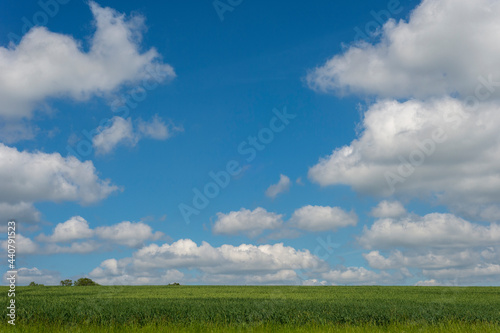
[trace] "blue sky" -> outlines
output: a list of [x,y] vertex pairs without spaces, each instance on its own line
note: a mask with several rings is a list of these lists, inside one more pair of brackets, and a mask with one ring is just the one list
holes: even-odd
[[[9,219],[16,219],[19,281],[57,284],[61,279],[88,276],[103,284],[318,284],[497,285],[499,270],[500,171],[498,126],[497,53],[493,37],[476,38],[495,29],[500,10],[496,1],[458,1],[455,6],[448,0],[326,2],[278,4],[260,1],[220,1],[215,3],[111,1],[55,1],[0,4],[0,97],[4,102],[0,110],[0,178],[4,194],[0,196],[0,217],[5,227]],[[210,174],[219,174],[219,186]],[[228,167],[237,171],[229,178]]]

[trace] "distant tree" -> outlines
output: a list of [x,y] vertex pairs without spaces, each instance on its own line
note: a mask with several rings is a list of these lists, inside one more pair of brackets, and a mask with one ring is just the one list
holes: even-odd
[[73,283],[72,280],[68,279],[64,280],[63,279],[60,283],[61,286],[72,286]]
[[167,285],[171,286],[179,286],[180,284],[181,283],[179,283],[175,282]]
[[74,286],[99,286],[99,284],[98,284],[89,278],[81,278],[74,282]]
[[30,282],[29,286],[32,287],[45,286],[42,284],[38,284],[34,282]]

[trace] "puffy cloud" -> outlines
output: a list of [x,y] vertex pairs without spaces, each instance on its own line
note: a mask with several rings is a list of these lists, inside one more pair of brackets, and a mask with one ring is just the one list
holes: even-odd
[[273,199],[278,195],[289,190],[291,186],[291,182],[289,178],[285,175],[281,174],[279,182],[276,184],[272,185],[267,189],[265,195]]
[[151,76],[150,72],[154,69],[157,81],[176,77],[173,68],[167,64],[163,64],[157,51],[153,47],[142,54],[140,44],[144,27],[143,18],[136,16],[128,18],[112,9],[101,7],[94,2],[90,2],[90,8],[94,16],[96,29],[90,41],[89,52],[83,52],[81,43],[70,36],[51,32],[44,27],[33,27],[22,39],[18,45],[0,48],[0,70],[2,74],[0,81],[0,99],[3,103],[0,107],[0,115],[7,118],[30,117],[34,109],[39,108],[45,99],[66,96],[82,101],[93,95],[100,95],[112,92],[123,84],[139,81]]
[[326,272],[321,275],[323,279],[327,280],[330,283],[336,285],[348,284],[351,285],[365,285],[384,284],[389,283],[394,280],[395,277],[390,275],[385,272],[377,273],[373,271],[368,270],[363,267],[347,267],[349,268],[333,270]]
[[355,226],[357,223],[357,215],[353,212],[348,213],[338,207],[318,206],[307,205],[295,211],[288,223],[289,226],[304,230],[317,232],[318,231],[336,230],[336,229],[349,226]]
[[500,273],[500,264],[482,263],[470,268],[460,269],[454,268],[435,270],[424,270],[423,274],[434,279],[442,279],[450,281],[455,281],[458,283],[483,284],[491,283],[498,284]]
[[49,242],[68,242],[80,239],[90,238],[94,235],[94,231],[90,229],[87,221],[83,218],[79,216],[76,216],[63,223],[60,223],[56,226],[52,235],[48,236],[41,234],[36,238],[40,241]]
[[[39,241],[49,243],[42,246],[34,242],[29,238],[17,234],[16,244],[19,245],[19,253],[30,254],[38,254],[45,255],[52,254],[71,253],[82,254],[94,252],[100,250],[112,250],[114,244],[123,245],[135,248],[142,246],[145,242],[162,238],[165,235],[161,232],[153,232],[151,227],[141,222],[135,223],[126,221],[109,226],[99,227],[95,229],[91,229],[87,221],[78,215],[65,222],[58,224],[51,235],[40,234],[35,238]],[[0,246],[6,247],[6,241],[1,241]],[[97,239],[108,241],[106,245]],[[70,243],[64,245],[56,244],[58,243]]]
[[323,281],[321,281],[317,279],[310,279],[302,281],[302,285],[307,286],[322,286],[327,285],[327,281],[321,280]]
[[140,119],[133,124],[131,118],[126,119],[117,116],[113,117],[109,126],[102,126],[97,129],[97,134],[93,137],[92,142],[98,154],[106,154],[111,152],[118,144],[134,147],[143,137],[159,140],[164,140],[172,136],[175,132],[182,131],[182,129],[178,127],[166,125],[164,121],[156,114],[149,122],[144,121]]
[[100,180],[91,161],[81,162],[73,156],[64,158],[58,153],[49,154],[41,152],[32,153],[25,151],[20,152],[15,148],[8,147],[0,143],[0,182],[2,186],[0,193],[0,202],[12,204],[27,203],[39,201],[78,201],[87,204],[102,200],[118,189],[116,186],[111,185],[109,180]]
[[[429,282],[441,285],[454,285],[487,284],[494,283],[498,276],[497,268],[500,264],[500,252],[497,246],[500,240],[500,226],[496,224],[484,225],[472,223],[450,214],[433,213],[422,217],[410,215],[396,219],[381,219],[377,221],[369,228],[365,228],[363,233],[359,240],[361,245],[370,249],[378,249],[362,255],[371,268],[382,270],[399,270],[418,269],[418,276],[424,276],[427,280],[418,282],[419,286]],[[387,250],[388,254],[380,253]]]
[[460,101],[448,97],[424,102],[413,100],[401,103],[396,101],[380,101],[370,107],[364,117],[360,137],[347,146],[335,150],[330,156],[323,158],[309,170],[309,178],[323,186],[339,184],[349,185],[358,192],[379,196],[429,197],[441,203],[446,204],[454,211],[465,214],[469,217],[486,220],[500,219],[500,138],[498,130],[500,126],[500,114],[495,104],[483,103],[475,108],[469,108]]
[[110,127],[99,127],[97,130],[97,134],[93,137],[92,142],[93,146],[95,147],[98,154],[105,154],[111,152],[114,148],[114,147],[120,143],[134,147],[138,140],[137,136],[134,135],[131,118],[126,119],[116,116],[112,118]]
[[412,251],[405,255],[401,251],[397,250],[391,252],[390,256],[386,258],[377,251],[373,251],[363,255],[364,257],[372,268],[385,270],[390,269],[399,269],[404,267],[408,267],[426,269],[436,269],[448,267],[461,267],[473,265],[481,260],[479,253],[468,250],[457,252],[429,249],[423,254],[419,254]]
[[[17,233],[15,239],[16,255],[46,255],[64,253],[76,253],[81,254],[93,252],[100,248],[100,245],[93,241],[81,242],[76,242],[72,243],[68,246],[62,246],[52,243],[42,246],[32,240],[28,237],[26,237],[19,233]],[[54,235],[50,237],[43,235],[39,235],[38,239],[50,241],[56,234],[55,232]],[[6,250],[7,252],[8,242],[7,240],[4,241],[0,241],[0,247]],[[67,234],[62,234],[60,229],[57,235],[62,236],[70,236]],[[69,227],[69,224],[64,227]]]
[[410,216],[399,219],[382,219],[377,221],[369,228],[365,228],[359,240],[360,244],[369,249],[376,248],[381,249],[385,249],[397,247],[416,248],[434,247],[439,248],[458,248],[482,246],[492,246],[500,243],[500,226],[496,224],[492,224],[485,226],[471,223],[463,219],[450,214],[432,213],[422,217],[416,216]]
[[281,270],[275,273],[250,274],[246,275],[224,274],[204,274],[198,278],[199,283],[206,284],[231,285],[288,285],[293,284],[295,285],[299,283],[299,278],[297,274],[294,270]]
[[158,140],[164,140],[170,138],[174,134],[178,132],[182,132],[184,128],[180,127],[166,124],[157,114],[149,121],[145,121],[139,118],[137,125],[137,130],[140,135],[147,138]]
[[34,138],[39,130],[39,128],[31,124],[27,121],[23,119],[13,119],[9,121],[3,121],[0,124],[0,141],[9,144],[25,140],[30,140]]
[[[375,45],[364,42],[353,44],[342,54],[337,55],[330,59],[323,65],[310,72],[307,78],[310,87],[318,91],[329,92],[372,94],[385,97],[405,98],[414,97],[421,98],[451,94],[458,92],[463,97],[476,94],[476,88],[481,81],[489,81],[484,77],[488,74],[493,78],[500,79],[500,49],[495,45],[500,35],[500,4],[493,0],[424,0],[410,15],[408,22],[389,20],[383,27],[380,34],[380,41]],[[491,93],[488,89],[496,90],[493,95],[500,96],[497,82],[478,89],[483,96]]]
[[107,260],[91,272],[90,276],[98,281],[110,281],[111,277],[115,282],[127,276],[142,277],[158,276],[173,269],[185,269],[202,273],[195,280],[209,283],[270,283],[287,281],[297,283],[298,279],[295,270],[302,269],[308,269],[314,271],[324,270],[326,264],[307,250],[299,250],[279,244],[258,246],[243,244],[239,246],[225,245],[215,248],[203,241],[200,246],[188,239],[183,239],[170,244],[157,245],[153,244],[145,247],[135,252],[132,257],[118,260],[114,259]]
[[40,213],[31,203],[21,202],[14,204],[10,204],[5,202],[0,204],[0,224],[11,220],[15,220],[22,223],[32,223],[40,221]]
[[[13,244],[16,248],[16,255],[30,254],[34,254],[38,253],[39,249],[39,246],[29,238],[22,235],[23,234],[17,233],[15,237],[15,244]],[[2,248],[7,253],[8,246],[8,242],[9,241],[5,240],[4,241],[0,241],[0,248]]]
[[375,217],[380,218],[396,218],[401,216],[407,213],[403,205],[398,201],[387,201],[385,200],[380,202],[377,206],[373,208],[370,214]]
[[429,279],[431,280],[420,281],[415,284],[415,286],[441,286],[441,284],[435,280],[433,279]]
[[[110,275],[103,275],[100,277],[93,277],[94,280],[100,284],[105,285],[164,285],[176,282],[180,283],[189,282],[183,273],[178,270],[174,269],[164,271],[161,275],[151,274],[144,272],[141,274],[134,275],[124,274],[120,274],[118,267],[108,267],[114,263],[110,262],[105,265],[106,271]],[[116,271],[116,274],[111,273]]]
[[242,208],[238,211],[233,211],[228,214],[218,213],[217,216],[217,220],[212,229],[215,234],[219,234],[234,235],[240,233],[246,234],[250,237],[255,237],[262,233],[264,230],[281,228],[282,224],[282,215],[266,211],[265,209],[259,207],[252,211]]
[[340,208],[336,207],[320,206],[313,206],[309,205],[296,210],[288,221],[284,224],[282,219],[283,215],[270,212],[260,207],[252,211],[243,208],[238,211],[233,211],[227,214],[217,213],[218,218],[212,229],[215,234],[224,234],[229,235],[244,234],[251,238],[259,235],[268,230],[277,230],[263,238],[264,239],[296,238],[301,234],[297,229],[314,232],[332,230],[349,226],[355,226],[357,222],[357,215],[353,212],[346,212]]
[[[61,277],[59,272],[52,271],[46,270],[41,270],[35,267],[31,268],[22,267],[17,270],[16,285],[27,285],[31,282],[47,285],[57,285],[60,283]],[[8,272],[3,275],[3,280],[4,284],[8,283],[7,279],[9,276]]]
[[96,236],[102,239],[111,241],[115,243],[132,247],[138,247],[144,244],[145,241],[150,240],[158,240],[165,235],[161,232],[153,232],[151,227],[141,222],[134,223],[129,221],[125,221],[114,225],[103,227],[99,227],[95,229]]

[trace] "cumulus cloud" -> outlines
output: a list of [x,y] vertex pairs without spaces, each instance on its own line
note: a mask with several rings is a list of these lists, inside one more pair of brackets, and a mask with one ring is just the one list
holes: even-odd
[[0,202],[0,224],[13,220],[23,223],[32,223],[39,222],[41,213],[30,203],[22,202],[11,204],[3,202],[4,203]]
[[466,250],[458,252],[452,251],[445,251],[432,249],[424,250],[424,254],[420,254],[415,252],[409,251],[406,255],[402,252],[398,250],[391,251],[393,252],[387,257],[382,256],[379,251],[374,251],[363,255],[364,257],[372,268],[385,270],[390,269],[399,269],[403,267],[407,267],[425,269],[435,269],[448,267],[463,267],[473,265],[481,260],[479,253],[470,250]]
[[500,226],[494,223],[487,225],[472,223],[451,214],[433,213],[422,217],[412,214],[397,218],[385,218],[375,221],[370,228],[365,228],[358,240],[360,244],[366,248],[374,250],[363,255],[370,267],[380,270],[400,270],[417,269],[419,276],[424,276],[427,280],[419,282],[418,285],[423,285],[429,281],[441,285],[455,285],[486,284],[495,282],[499,275],[497,269],[500,264]]
[[271,281],[281,281],[286,278],[290,282],[298,282],[295,270],[301,269],[318,270],[324,270],[326,264],[307,250],[299,250],[279,244],[258,246],[243,244],[239,246],[225,245],[214,247],[204,241],[200,246],[189,239],[183,239],[170,244],[159,245],[153,244],[136,251],[131,257],[118,260],[114,259],[106,260],[89,274],[98,281],[108,281],[112,280],[118,281],[126,276],[132,276],[136,278],[149,277],[173,270],[186,269],[200,273],[196,280],[211,283],[218,283],[232,281],[240,284],[245,281],[249,281],[265,283]]
[[377,206],[373,208],[370,214],[375,217],[380,218],[396,218],[406,214],[406,210],[402,204],[398,201],[387,201],[385,200],[380,202]]
[[138,247],[144,244],[145,241],[150,240],[158,240],[165,235],[161,232],[157,232],[153,233],[152,228],[148,225],[141,222],[134,223],[129,221],[125,221],[120,223],[110,226],[96,228],[95,231],[97,237],[119,244],[131,247]]
[[281,228],[282,224],[282,215],[266,211],[265,209],[259,207],[252,211],[242,208],[238,211],[233,211],[227,214],[217,213],[217,220],[212,229],[215,234],[219,234],[234,235],[240,233],[244,234],[250,237],[254,237],[260,235],[265,230]]
[[156,114],[149,122],[139,119],[133,123],[131,118],[124,119],[124,118],[116,116],[111,119],[111,123],[107,126],[101,126],[97,128],[96,135],[92,138],[92,143],[98,154],[106,154],[111,152],[117,146],[121,144],[122,145],[133,147],[143,138],[149,138],[157,140],[165,140],[170,137],[176,132],[183,130],[177,127],[168,125]]
[[14,143],[20,141],[33,139],[39,131],[39,128],[35,126],[28,121],[21,119],[17,119],[6,121],[4,118],[0,125],[0,141],[4,143],[9,144]]
[[309,170],[309,178],[323,186],[341,184],[348,185],[358,192],[377,196],[428,197],[433,201],[448,205],[452,210],[472,218],[487,220],[500,219],[500,135],[498,131],[500,124],[500,114],[495,103],[483,103],[472,109],[467,107],[464,103],[452,98],[443,98],[434,100],[424,101],[411,100],[406,102],[388,101],[380,101],[371,106],[364,116],[361,135],[349,145],[334,150],[332,154],[322,159]]
[[156,114],[150,121],[146,121],[139,119],[137,123],[137,132],[141,135],[139,136],[157,140],[165,140],[171,137],[175,133],[184,131],[182,127],[175,126],[171,124],[167,124]]
[[[34,254],[38,253],[39,249],[39,246],[29,238],[22,235],[23,234],[17,233],[15,236],[16,255],[30,254]],[[5,251],[3,252],[7,253],[8,245],[8,241],[6,240],[4,241],[0,241],[0,247]]]
[[163,285],[176,282],[179,283],[190,282],[181,271],[174,269],[169,269],[164,271],[160,274],[152,274],[148,272],[143,272],[140,274],[129,274],[123,272],[124,266],[115,259],[109,259],[102,262],[99,268],[93,269],[93,278],[99,283],[105,285]]
[[474,224],[451,214],[432,213],[422,217],[418,216],[410,216],[399,219],[389,219],[389,218],[378,220],[369,228],[365,228],[359,240],[360,244],[366,248],[370,249],[374,248],[383,249],[399,247],[416,248],[432,247],[445,248],[475,247],[478,246],[492,246],[500,242],[500,226],[497,224],[492,224],[485,226],[478,224]]
[[355,226],[357,223],[357,215],[353,212],[348,213],[338,207],[318,206],[314,206],[308,205],[295,211],[288,223],[289,226],[304,230],[317,232],[318,231],[336,230],[339,228],[350,226]]
[[281,174],[279,182],[276,184],[272,185],[267,189],[265,194],[270,198],[274,199],[278,195],[289,190],[291,186],[291,182],[289,178],[285,175]]
[[[351,45],[344,53],[334,56],[323,65],[311,71],[307,77],[308,85],[317,91],[328,92],[371,94],[384,97],[405,98],[424,98],[459,93],[464,97],[476,94],[476,87],[483,81],[488,81],[488,75],[495,80],[500,79],[500,50],[496,45],[496,41],[500,36],[500,4],[493,0],[424,0],[411,14],[408,21],[401,20],[397,22],[391,19],[383,26],[380,36],[380,42],[374,45],[366,42],[362,42]],[[497,82],[494,86],[496,97],[500,96]],[[489,94],[487,88],[483,87],[480,94]]]
[[[83,218],[79,216],[75,216],[67,221],[57,224],[51,235],[40,234],[36,237],[36,241],[48,243],[42,246],[32,241],[31,239],[18,234],[16,242],[20,244],[20,252],[28,254],[43,254],[76,253],[81,254],[93,252],[100,250],[110,250],[114,248],[113,245],[122,245],[134,248],[142,246],[148,241],[154,241],[166,236],[161,232],[154,232],[150,226],[142,222],[137,223],[126,221],[116,224],[108,226],[104,226],[91,229],[87,221]],[[3,247],[6,247],[6,242],[0,242]],[[104,245],[102,240],[108,241]]]
[[283,223],[283,215],[267,211],[263,208],[259,207],[252,211],[243,208],[238,211],[233,211],[227,214],[217,213],[217,220],[212,229],[215,234],[223,234],[230,235],[243,234],[251,238],[261,235],[265,231],[276,230],[262,239],[296,238],[302,233],[298,230],[313,232],[326,231],[330,230],[334,231],[340,228],[350,226],[355,226],[357,222],[357,215],[353,212],[347,212],[338,207],[320,206],[314,206],[308,205],[296,210],[287,222]]
[[323,279],[334,285],[343,285],[347,284],[352,285],[367,285],[384,284],[388,284],[396,278],[385,272],[378,273],[373,271],[368,270],[363,267],[348,267],[348,268],[332,270],[326,272],[321,275]]
[[141,41],[144,28],[144,18],[137,16],[127,17],[110,8],[103,8],[94,2],[90,2],[90,8],[94,17],[96,30],[90,40],[88,52],[83,51],[82,42],[76,40],[70,36],[48,31],[45,27],[33,27],[22,39],[19,44],[0,48],[0,70],[2,74],[0,81],[0,99],[3,103],[0,107],[0,115],[6,118],[30,117],[35,109],[40,109],[44,101],[48,98],[68,97],[78,100],[84,100],[93,95],[101,95],[112,92],[122,85],[139,81],[151,76],[148,72],[155,68],[155,74],[160,81],[175,77],[174,69],[169,65],[162,63],[158,52],[153,48],[141,53]]
[[416,286],[441,286],[441,284],[435,280],[433,279],[429,279],[431,280],[426,280],[417,282],[415,285]]
[[98,154],[105,154],[111,152],[114,148],[114,147],[120,143],[134,147],[138,140],[137,136],[134,136],[131,118],[126,119],[116,116],[112,118],[110,127],[99,127],[97,130],[97,134],[92,138],[92,143]]
[[431,277],[434,279],[439,279],[451,281],[456,281],[457,283],[484,284],[491,283],[498,284],[498,280],[500,276],[500,264],[485,263],[483,264],[479,264],[473,267],[463,269],[449,268],[451,269],[429,270],[423,270],[423,275]]
[[19,151],[15,148],[8,147],[0,143],[0,182],[2,186],[0,193],[0,202],[16,205],[22,202],[27,203],[42,201],[78,201],[84,204],[89,204],[102,200],[118,189],[116,186],[110,184],[110,180],[100,180],[94,166],[91,161],[81,162],[74,157],[63,157],[57,153],[48,154],[41,152],[35,152]]
[[59,223],[55,228],[52,235],[48,236],[41,234],[36,238],[40,241],[49,242],[68,242],[80,239],[90,238],[94,235],[94,231],[90,229],[87,221],[83,218],[79,216],[74,216],[69,220],[63,223]]
[[[46,270],[42,270],[35,267],[31,268],[22,267],[17,269],[16,281],[17,285],[27,285],[31,282],[47,285],[57,285],[60,283],[61,277],[59,272]],[[10,275],[6,272],[3,276],[3,283],[6,284],[8,283],[7,279]]]

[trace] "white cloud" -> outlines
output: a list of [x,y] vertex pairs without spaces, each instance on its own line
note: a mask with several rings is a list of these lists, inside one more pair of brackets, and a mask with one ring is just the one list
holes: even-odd
[[97,134],[93,137],[92,142],[97,154],[106,154],[111,152],[116,146],[121,144],[132,147],[136,145],[143,137],[159,140],[164,140],[172,136],[174,133],[183,130],[180,128],[166,125],[164,121],[156,114],[148,123],[140,119],[133,123],[131,118],[126,119],[117,116],[113,117],[109,126],[102,126],[97,129]]
[[119,188],[110,184],[109,180],[100,180],[91,161],[81,162],[74,157],[68,157],[64,158],[58,153],[49,154],[41,152],[32,153],[25,151],[20,152],[15,148],[8,147],[0,143],[0,182],[2,186],[0,193],[0,202],[12,204],[27,203],[39,201],[78,201],[84,204],[88,204],[102,200]]
[[347,267],[349,268],[333,270],[326,272],[321,275],[323,279],[327,280],[330,284],[337,285],[349,284],[350,285],[364,285],[387,284],[394,280],[396,277],[384,272],[378,273],[368,270],[363,267]]
[[308,205],[295,211],[288,223],[289,226],[304,230],[317,232],[318,231],[336,230],[339,228],[350,226],[355,226],[357,223],[357,215],[353,212],[348,213],[338,207],[318,206],[314,206]]
[[189,282],[188,278],[184,276],[184,273],[174,269],[164,271],[161,275],[151,274],[144,272],[141,274],[135,275],[131,275],[125,274],[121,275],[118,272],[116,276],[112,274],[101,277],[93,278],[97,283],[104,285],[164,285],[175,282],[180,283]]
[[[99,227],[95,229],[91,229],[87,221],[78,215],[65,222],[57,224],[51,235],[40,234],[35,238],[39,241],[49,243],[42,246],[34,242],[29,238],[17,234],[16,242],[19,246],[19,253],[24,254],[38,254],[43,255],[67,253],[85,254],[102,250],[108,251],[114,249],[115,244],[136,248],[142,246],[147,241],[152,241],[157,240],[165,236],[162,232],[153,232],[151,227],[141,222],[135,223],[126,221],[109,226]],[[1,241],[0,246],[6,247],[6,241]],[[64,245],[56,244],[58,243],[70,243]],[[106,240],[107,244],[103,244],[102,240]]]
[[113,259],[105,261],[89,274],[98,281],[121,280],[125,277],[141,278],[161,275],[173,269],[186,269],[200,273],[196,278],[197,282],[216,283],[280,283],[284,281],[298,283],[298,279],[295,269],[324,270],[327,265],[307,250],[299,250],[279,244],[258,246],[243,244],[239,246],[225,245],[215,248],[203,241],[200,246],[188,239],[183,239],[170,244],[164,244],[160,246],[153,244],[136,251],[132,257],[117,260]]
[[[451,94],[457,92],[463,96],[474,95],[479,76],[491,75],[496,80],[500,79],[500,49],[496,46],[500,33],[500,3],[492,0],[424,0],[411,14],[408,22],[389,20],[383,27],[380,37],[380,42],[375,45],[363,42],[352,45],[342,54],[336,55],[323,65],[310,72],[307,78],[310,87],[319,91],[330,92],[372,94],[384,97],[407,98],[412,97],[423,98]],[[484,87],[479,92],[484,95],[491,93]],[[493,87],[495,96],[500,96],[499,90]]]
[[36,238],[40,241],[49,242],[70,242],[76,240],[90,238],[94,236],[94,231],[90,229],[87,221],[83,218],[79,216],[74,216],[69,220],[63,223],[59,223],[55,228],[52,235],[48,236],[41,234]]
[[306,280],[302,281],[302,285],[307,286],[322,286],[327,285],[327,281],[315,279],[308,279],[310,280]]
[[165,140],[171,137],[175,133],[184,130],[180,127],[172,126],[173,125],[168,125],[156,114],[149,122],[139,119],[137,125],[137,130],[140,135],[144,137],[153,139],[158,140]]
[[215,234],[220,234],[233,235],[241,233],[251,237],[259,236],[264,230],[275,229],[282,227],[282,215],[266,211],[265,209],[259,207],[252,211],[242,208],[238,211],[233,211],[228,214],[217,213],[217,220],[212,229]]
[[[495,283],[495,275],[498,280],[500,261],[500,252],[497,247],[500,242],[500,226],[496,224],[484,225],[472,223],[450,214],[433,213],[420,217],[412,214],[398,219],[381,219],[377,221],[369,228],[365,228],[359,240],[360,244],[366,248],[377,249],[363,255],[371,268],[382,270],[399,270],[418,269],[418,276],[423,276],[428,280],[419,282],[418,286],[429,282],[444,285],[455,285],[486,284]],[[380,250],[389,252],[383,255]]]
[[415,284],[415,286],[441,286],[441,283],[440,283],[433,279],[429,279],[431,280],[420,281]]
[[30,223],[39,222],[41,213],[30,203],[23,202],[15,203],[16,204],[2,203],[0,201],[0,222],[2,224],[11,220],[15,220],[21,223]]
[[398,201],[387,201],[385,200],[380,202],[377,206],[373,208],[370,214],[375,217],[380,218],[396,218],[406,214],[406,210],[402,204]]
[[450,214],[431,213],[422,217],[416,216],[410,216],[399,219],[389,219],[389,218],[378,220],[369,228],[365,228],[359,240],[360,244],[366,248],[370,249],[374,248],[385,249],[398,247],[415,248],[435,247],[438,248],[459,248],[481,246],[493,246],[500,243],[500,226],[496,224],[491,224],[487,226],[472,223]]
[[[100,248],[99,244],[93,241],[77,242],[72,243],[68,246],[63,246],[53,243],[46,244],[45,246],[41,246],[28,237],[26,237],[19,233],[17,233],[15,239],[16,255],[45,255],[65,253],[74,253],[83,254],[93,252]],[[8,246],[8,240],[0,241],[0,247],[6,251]],[[44,240],[51,241],[51,238],[42,234],[37,238],[42,241]]]
[[[39,246],[30,239],[31,238],[26,237],[19,233],[18,232],[15,236],[15,241],[14,245],[16,249],[16,255],[31,254],[35,254],[39,252]],[[4,253],[7,253],[8,246],[8,242],[9,241],[5,240],[4,241],[0,241],[0,246],[4,251]]]
[[165,235],[161,232],[153,233],[152,228],[148,225],[141,222],[134,223],[129,221],[125,221],[114,225],[103,227],[99,227],[95,229],[96,236],[102,239],[111,241],[115,243],[132,247],[138,247],[144,244],[145,241],[150,240],[158,240]]
[[448,269],[432,270],[424,270],[423,274],[434,279],[442,279],[452,281],[457,281],[463,283],[483,284],[492,283],[498,284],[500,273],[500,264],[482,263],[484,264],[478,264],[471,268],[461,269],[452,268]]
[[449,206],[452,210],[472,218],[492,221],[500,218],[500,135],[498,131],[500,124],[500,115],[495,104],[483,103],[475,109],[467,108],[463,103],[451,98],[444,98],[425,102],[413,100],[401,103],[396,101],[380,101],[370,107],[364,117],[360,137],[347,146],[335,150],[332,155],[322,159],[309,170],[309,178],[323,186],[341,184],[348,185],[358,192],[378,196],[427,197]]
[[390,269],[398,269],[406,267],[425,269],[436,269],[454,267],[464,267],[476,264],[481,260],[479,253],[468,250],[458,252],[454,251],[446,251],[433,249],[423,250],[424,254],[420,254],[409,250],[407,254],[405,254],[398,250],[392,251],[389,257],[385,257],[378,251],[374,251],[363,255],[364,257],[372,268],[385,270]]
[[0,107],[0,115],[9,118],[30,117],[34,109],[39,109],[45,99],[67,96],[77,100],[84,100],[93,95],[101,95],[112,92],[123,84],[127,84],[151,77],[150,71],[155,68],[155,80],[162,80],[176,77],[171,65],[161,63],[160,56],[154,48],[140,54],[140,44],[144,27],[143,18],[136,16],[128,18],[110,8],[102,8],[94,2],[89,3],[95,19],[96,30],[91,39],[88,53],[82,50],[82,43],[69,36],[51,32],[44,27],[35,27],[24,36],[18,45],[12,45],[8,48],[0,47],[0,99],[2,103]]
[[[31,282],[34,282],[38,284],[51,285],[58,285],[61,280],[60,273],[58,272],[46,270],[41,270],[35,267],[31,268],[22,267],[17,269],[16,285],[27,285]],[[10,276],[6,272],[3,276],[3,283],[8,284],[7,278]]]
[[289,190],[291,186],[291,182],[289,178],[285,175],[281,174],[279,182],[276,184],[272,185],[267,189],[265,195],[273,199],[278,195]]
[[283,215],[267,211],[259,207],[253,211],[243,208],[238,211],[233,211],[227,214],[220,213],[216,214],[218,218],[212,229],[215,234],[223,234],[230,235],[243,234],[251,238],[255,237],[268,230],[276,230],[261,239],[261,241],[272,239],[295,238],[302,234],[297,229],[314,232],[322,231],[335,230],[342,227],[353,226],[357,225],[357,215],[353,212],[346,212],[339,207],[317,206],[308,205],[296,210],[287,222],[283,223]]
[[4,143],[9,144],[20,141],[26,140],[30,140],[35,138],[36,134],[39,130],[39,128],[31,124],[27,121],[22,119],[14,119],[10,121],[3,121],[0,124],[0,141]]
[[105,154],[110,152],[120,143],[131,146],[135,146],[139,138],[133,133],[133,128],[131,118],[126,119],[116,116],[112,118],[112,124],[108,127],[99,127],[97,130],[97,134],[92,138],[92,143],[98,154]]

